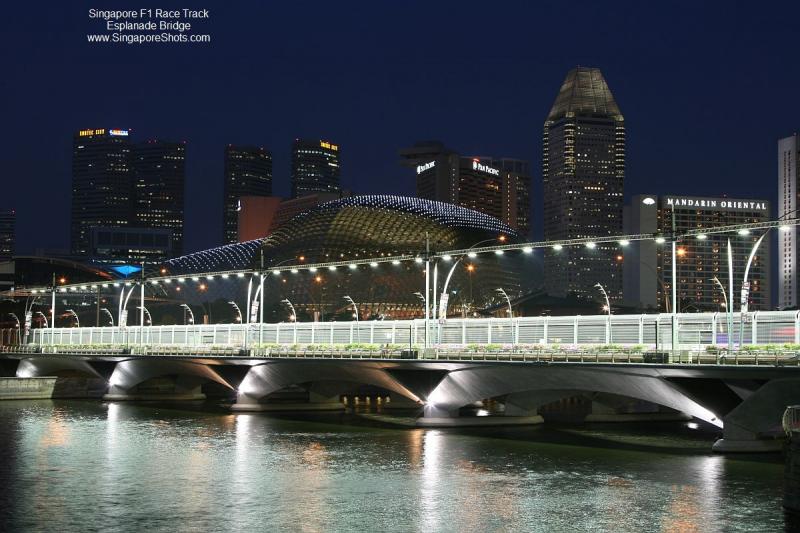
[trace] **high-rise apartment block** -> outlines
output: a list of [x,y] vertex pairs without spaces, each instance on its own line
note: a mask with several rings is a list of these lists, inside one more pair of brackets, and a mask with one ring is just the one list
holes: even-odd
[[[546,240],[561,240],[590,237],[602,237],[620,234],[622,230],[623,193],[625,170],[625,128],[623,116],[600,70],[596,68],[576,67],[569,72],[544,123],[543,136],[544,236]],[[600,282],[613,302],[622,300],[622,269],[616,258],[618,251],[614,245],[599,244],[595,247],[569,246],[559,250],[547,250],[545,260],[545,285],[550,293],[557,296],[572,294],[582,298],[601,298],[596,285]]]
[[416,172],[417,197],[445,202],[469,208],[495,217],[503,221],[523,235],[528,236],[530,229],[530,178],[528,174],[528,162],[517,159],[488,157],[482,156],[466,157],[444,147],[442,143],[432,141],[418,143],[411,147],[400,151],[401,163],[412,168]]
[[[778,140],[778,203],[777,214],[779,219],[787,219],[798,218],[798,210],[800,210],[800,168],[798,164],[800,157],[800,136],[794,135]],[[782,309],[789,308],[797,308],[800,304],[800,283],[798,265],[798,230],[799,226],[788,226],[778,233],[778,307]]]
[[227,244],[238,242],[238,219],[241,208],[240,199],[244,196],[267,197],[272,195],[273,162],[271,153],[262,147],[228,145],[225,149],[224,172],[223,242]]
[[10,261],[15,252],[15,236],[16,214],[14,209],[0,209],[0,262]]
[[341,192],[340,179],[340,146],[328,140],[312,140],[296,139],[292,147],[291,170],[291,197],[296,198],[316,193],[337,193]]

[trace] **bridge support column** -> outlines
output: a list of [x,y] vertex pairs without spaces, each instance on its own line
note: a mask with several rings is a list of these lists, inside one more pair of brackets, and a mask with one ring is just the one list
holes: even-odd
[[203,400],[207,397],[202,393],[200,385],[183,385],[176,380],[165,379],[154,380],[150,383],[126,389],[118,385],[114,385],[110,386],[107,393],[103,396],[103,400],[110,401],[190,401]]
[[382,405],[383,410],[401,409],[408,410],[419,409],[423,406],[421,404],[403,395],[395,393],[391,393],[389,397],[390,401]]
[[602,423],[609,422],[641,422],[674,421],[687,421],[693,419],[690,415],[665,408],[653,403],[621,397],[609,394],[594,394],[591,405],[591,412],[585,417],[584,421],[593,423],[598,422]]
[[273,398],[271,402],[269,397],[260,399],[240,392],[237,396],[236,403],[231,406],[232,411],[261,412],[308,412],[331,411],[343,411],[345,407],[338,394],[333,395],[329,395],[318,392],[313,389],[308,390],[307,401],[303,401],[299,398],[295,401],[277,398]]

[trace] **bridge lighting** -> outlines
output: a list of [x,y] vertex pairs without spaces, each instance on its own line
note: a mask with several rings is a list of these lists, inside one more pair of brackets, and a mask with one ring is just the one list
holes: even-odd
[[705,240],[707,239],[707,235],[703,233],[699,233],[701,234],[697,234],[696,237],[699,240]]
[[533,248],[530,246],[525,246],[522,250],[524,253],[529,254],[533,252]]
[[472,264],[468,264],[466,268],[469,273],[474,272],[475,268],[476,267]]
[[663,244],[667,241],[666,240],[665,238],[660,236],[655,239],[655,242],[658,244]]
[[356,270],[357,269],[357,265],[355,264],[350,264],[349,263],[348,268],[352,270]]
[[294,268],[293,268],[289,271],[293,274],[297,274],[298,273],[298,269]]
[[229,278],[229,274],[222,274],[221,277],[223,279],[227,279]]
[[273,269],[272,272],[274,275],[279,276],[281,272],[277,269]]
[[373,267],[373,268],[378,266],[378,263],[373,261],[374,262],[370,262],[370,266]]
[[329,266],[328,269],[330,271],[336,271],[336,266]]
[[128,287],[132,286],[132,283],[130,282],[126,282],[123,284],[127,287]]
[[596,243],[592,242],[587,242],[585,246],[586,246],[586,248],[592,249],[596,248]]
[[470,258],[474,258],[473,259],[477,257],[477,253],[475,252],[470,252],[466,255]]
[[112,284],[114,285],[112,286],[116,287],[120,287],[120,283],[116,282]]
[[495,250],[495,254],[499,256],[499,255],[503,255],[504,253],[504,251],[502,250]]
[[321,283],[322,281],[322,277],[318,275],[315,277],[315,281],[318,283]]
[[452,260],[452,256],[448,254],[444,255],[443,254],[442,259],[445,261],[450,261]]
[[781,225],[778,229],[782,232],[788,232],[791,228],[791,226],[787,225]]
[[629,245],[630,243],[630,241],[626,239],[623,239],[619,241],[619,245],[624,247]]
[[195,276],[196,277],[192,277],[192,281],[195,281],[196,282],[200,280],[200,278]]
[[237,278],[244,278],[245,276],[245,274],[241,272],[240,272],[238,273],[237,274]]
[[201,291],[205,291],[207,289],[207,285],[205,283],[201,283],[198,287],[199,290]]
[[79,288],[82,290],[87,290],[88,288],[88,286],[84,285]]
[[106,288],[110,285],[107,283],[106,283],[102,284],[103,289],[104,288]]
[[298,260],[302,262],[306,259],[304,255],[302,255],[298,257]]
[[177,279],[179,283],[181,283],[185,282],[185,278],[181,277],[180,277]]
[[394,265],[400,265],[400,261],[398,260],[393,260],[392,263]]
[[214,278],[214,276],[213,275],[209,275],[204,278],[208,281],[212,281]]
[[94,284],[90,286],[90,288],[95,289],[98,287],[96,284]]
[[310,273],[311,271],[312,273],[317,271],[317,268],[315,267],[310,267],[309,269]]
[[150,280],[150,284],[153,285],[157,285],[159,283],[158,280]]
[[59,283],[64,284],[68,281],[67,280],[65,277],[62,277],[59,279]]
[[166,284],[170,284],[172,281],[172,279],[170,278],[166,278],[168,279],[164,279],[164,283]]
[[678,248],[676,251],[676,255],[681,256],[681,257],[685,256],[687,252],[685,248]]
[[553,246],[553,248],[555,251],[559,251],[563,249],[563,246],[561,244],[557,244]]
[[742,236],[745,236],[750,234],[750,230],[748,229],[743,228],[743,229],[738,230],[738,234]]
[[60,292],[67,292],[67,289],[62,287],[61,289],[60,287]]
[[500,235],[498,238],[499,241],[501,242],[505,242],[507,238],[505,235]]
[[420,257],[416,257],[415,260],[416,264],[417,262],[418,264],[423,262],[423,259]]

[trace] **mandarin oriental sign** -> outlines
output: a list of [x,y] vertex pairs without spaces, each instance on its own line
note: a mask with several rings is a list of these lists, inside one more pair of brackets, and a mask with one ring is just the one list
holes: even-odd
[[741,200],[722,198],[671,197],[665,197],[662,206],[669,208],[680,208],[685,207],[704,210],[754,211],[768,211],[768,202],[760,200]]
[[435,167],[436,160],[416,166],[418,167],[416,167],[417,174],[421,174],[423,172]]
[[481,163],[477,160],[473,160],[473,170],[478,170],[495,176],[499,176],[500,172],[499,170],[488,166]]

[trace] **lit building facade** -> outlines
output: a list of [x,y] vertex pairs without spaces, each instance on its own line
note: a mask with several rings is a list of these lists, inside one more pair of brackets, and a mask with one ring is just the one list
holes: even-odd
[[[777,215],[779,219],[785,219],[798,218],[798,211],[800,207],[800,192],[797,187],[800,183],[800,167],[798,167],[798,156],[800,156],[800,136],[794,135],[778,140],[778,202]],[[798,226],[792,226],[785,230],[780,232],[778,239],[778,305],[779,309],[796,308],[800,306],[800,273],[798,269]]]
[[[680,312],[705,311],[724,311],[729,289],[728,273],[727,242],[731,241],[733,260],[734,309],[738,312],[741,303],[745,266],[762,231],[745,234],[709,234],[702,239],[692,238],[677,242],[677,293]],[[770,204],[768,200],[677,196],[636,195],[625,209],[625,232],[634,234],[645,233],[672,234],[673,222],[676,233],[712,227],[770,221]],[[628,305],[665,312],[671,309],[672,271],[672,255],[670,241],[660,245],[652,241],[634,241],[624,249],[624,260],[625,300]],[[747,293],[749,310],[767,310],[771,309],[770,290],[770,264],[769,243],[765,238],[754,256],[748,275],[749,289]],[[721,282],[727,293],[724,297],[715,278]]]
[[133,225],[139,228],[168,229],[171,233],[171,253],[178,255],[183,254],[185,174],[186,142],[169,142],[157,140],[150,140],[133,146],[133,164],[135,184],[135,201]]
[[417,197],[450,203],[481,212],[499,219],[513,228],[521,235],[527,237],[530,232],[530,178],[527,172],[529,167],[526,161],[516,159],[487,157],[464,157],[446,148],[439,142],[424,142],[400,151],[403,164],[412,168],[416,174]]
[[339,193],[341,189],[340,182],[340,145],[327,140],[315,140],[297,139],[293,142],[291,160],[291,198],[297,198],[316,193]]
[[[499,243],[498,238],[503,235],[506,242],[518,242],[520,238],[517,232],[496,218],[455,205],[415,198],[380,195],[355,196],[321,204],[296,216],[276,229],[269,237],[196,253],[169,261],[164,266],[169,272],[176,275],[227,269],[260,268],[262,256],[267,273],[266,305],[285,319],[286,315],[280,302],[287,298],[301,314],[309,319],[330,320],[339,315],[349,317],[346,295],[357,303],[361,319],[421,317],[423,307],[417,293],[425,290],[424,263],[413,261],[366,264],[319,269],[276,272],[270,269],[279,265],[360,260],[401,255],[423,255],[426,248],[425,234],[430,239],[431,251],[468,248],[477,243]],[[471,258],[456,258],[438,263],[438,287],[441,291],[447,273],[456,264],[448,289],[450,314],[460,315],[467,310],[479,310],[501,303],[496,289],[501,286],[513,298],[526,291],[527,276],[523,275],[530,254],[508,252],[502,255],[484,254]]]
[[228,145],[225,149],[224,176],[223,237],[224,243],[235,243],[239,241],[238,219],[240,207],[239,199],[246,196],[268,197],[272,195],[272,187],[273,165],[271,152],[261,147]]
[[89,255],[93,264],[108,265],[132,263],[159,263],[177,255],[172,248],[174,241],[171,229],[167,227],[161,228],[129,227],[92,227],[90,233]]
[[[558,240],[616,235],[622,232],[623,193],[625,172],[625,131],[624,118],[600,70],[596,68],[577,67],[569,72],[544,123],[543,136],[544,240]],[[592,249],[585,247],[565,247],[561,251],[548,250],[545,255],[545,284],[551,294],[558,296],[573,294],[581,298],[600,298],[596,283],[602,284],[612,302],[620,302],[622,295],[622,268],[616,259],[617,251],[614,246],[601,244]]]
[[16,214],[14,209],[0,209],[0,262],[6,261],[10,260],[15,253],[15,242]]
[[134,191],[131,163],[131,147],[128,130],[99,128],[101,129],[86,129],[76,132],[73,138],[71,217],[71,251],[73,255],[84,256],[88,254],[91,227],[114,227],[129,225],[133,219]]

